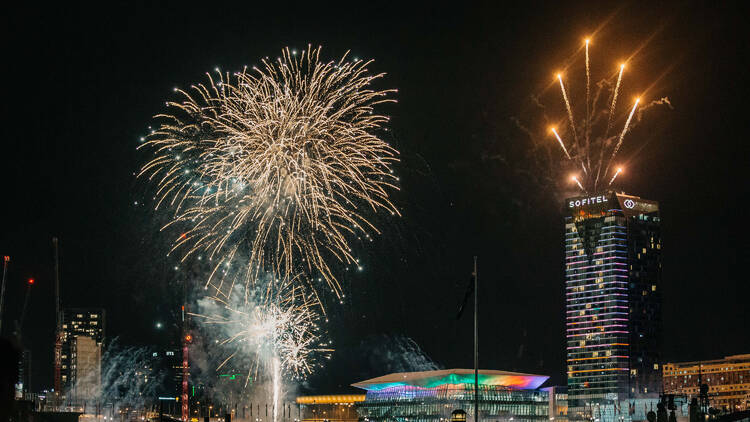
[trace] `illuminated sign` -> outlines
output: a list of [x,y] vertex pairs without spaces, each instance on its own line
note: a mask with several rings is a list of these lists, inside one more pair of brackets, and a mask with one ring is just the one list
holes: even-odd
[[601,195],[569,201],[569,208],[579,207],[581,206],[594,204],[608,202],[608,199],[606,195]]
[[626,199],[623,203],[623,204],[626,208],[631,209],[635,207],[636,203],[631,199]]

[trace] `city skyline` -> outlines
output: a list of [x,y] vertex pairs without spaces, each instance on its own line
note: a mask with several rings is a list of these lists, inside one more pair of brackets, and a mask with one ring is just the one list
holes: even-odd
[[[736,334],[749,322],[739,257],[740,197],[732,181],[743,183],[738,139],[732,125],[741,123],[740,100],[731,87],[735,69],[722,59],[733,52],[734,43],[712,43],[704,39],[719,27],[729,41],[737,27],[726,24],[726,12],[659,7],[643,13],[634,6],[611,9],[582,5],[570,8],[571,25],[551,28],[544,23],[557,12],[551,8],[482,6],[477,8],[410,10],[394,16],[386,6],[359,20],[343,12],[286,27],[280,18],[209,20],[209,32],[223,41],[221,48],[197,34],[166,35],[181,27],[176,21],[204,22],[196,12],[166,8],[133,9],[132,17],[116,16],[113,30],[95,11],[70,8],[61,20],[48,10],[27,29],[15,22],[14,29],[25,34],[24,45],[13,46],[12,72],[40,81],[38,86],[10,89],[21,105],[8,111],[17,124],[7,130],[9,139],[25,139],[10,146],[3,166],[10,197],[26,200],[7,209],[0,253],[11,256],[3,335],[8,335],[20,310],[26,279],[35,278],[25,325],[25,339],[32,352],[32,385],[37,389],[51,386],[54,319],[51,236],[60,236],[62,307],[97,307],[107,309],[107,336],[129,344],[162,345],[180,340],[181,285],[200,279],[199,268],[178,268],[177,257],[166,257],[170,244],[157,233],[161,222],[147,208],[143,190],[133,175],[144,157],[135,150],[149,120],[175,86],[187,85],[218,65],[230,71],[257,57],[275,54],[284,46],[322,45],[325,57],[334,58],[351,48],[351,55],[375,59],[374,70],[386,72],[385,83],[398,89],[397,101],[384,110],[391,118],[392,142],[399,147],[402,162],[395,169],[402,182],[395,201],[404,217],[379,223],[383,233],[359,249],[362,269],[342,277],[347,300],[329,307],[327,329],[337,350],[323,371],[310,377],[308,388],[333,392],[348,379],[366,379],[387,372],[381,336],[410,338],[441,367],[470,367],[471,321],[455,319],[474,255],[479,256],[481,367],[547,374],[555,385],[565,384],[565,321],[560,219],[567,211],[565,198],[577,195],[575,184],[560,192],[554,184],[536,182],[508,162],[519,158],[524,139],[510,119],[523,113],[524,102],[554,77],[555,65],[577,55],[578,41],[593,32],[599,69],[612,65],[624,56],[634,56],[628,83],[655,98],[669,95],[675,110],[662,110],[633,130],[620,155],[629,162],[614,189],[659,201],[663,218],[663,361],[685,361],[746,353],[750,343]],[[56,113],[28,113],[50,93],[66,102]],[[357,361],[363,350],[373,354],[373,362]],[[701,337],[692,349],[678,346]],[[708,322],[715,318],[727,323],[716,328]],[[182,18],[162,22],[163,15]]]

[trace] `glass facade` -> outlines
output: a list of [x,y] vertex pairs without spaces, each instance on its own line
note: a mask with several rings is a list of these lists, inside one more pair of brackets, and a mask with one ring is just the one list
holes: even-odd
[[617,403],[630,399],[650,397],[660,390],[659,349],[660,319],[661,239],[658,203],[629,195],[608,192],[596,195],[566,199],[567,214],[565,218],[566,338],[568,385],[568,418],[591,417],[591,409],[611,406],[613,415],[628,414],[627,408],[622,412]]
[[[365,401],[356,404],[360,421],[449,421],[453,410],[462,409],[467,413],[469,422],[474,420],[474,384],[444,384],[430,388],[406,385],[390,387],[378,390],[371,390],[367,392]],[[479,411],[481,419],[490,420],[509,420],[530,421],[549,420],[549,392],[536,389],[516,389],[503,386],[479,384]]]

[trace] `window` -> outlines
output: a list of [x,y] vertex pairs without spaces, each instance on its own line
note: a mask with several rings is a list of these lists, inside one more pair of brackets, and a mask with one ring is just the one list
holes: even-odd
[[652,285],[651,287],[653,288],[650,290],[655,291],[656,291],[656,285]]
[[657,370],[659,369],[659,367],[658,363],[655,363],[654,365],[654,369]]

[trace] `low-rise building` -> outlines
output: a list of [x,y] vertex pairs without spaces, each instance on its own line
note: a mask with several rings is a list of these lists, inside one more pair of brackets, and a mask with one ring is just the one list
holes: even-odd
[[750,409],[750,354],[729,356],[721,359],[703,361],[672,363],[667,363],[662,366],[663,374],[663,386],[665,394],[674,394],[685,395],[689,399],[700,396],[700,384],[705,384],[709,387],[708,394],[710,406],[715,408],[733,412],[741,411]]
[[327,395],[303,396],[297,397],[296,402],[298,406],[298,412],[297,419],[303,422],[321,422],[325,421],[336,422],[358,422],[358,416],[355,405],[365,400],[365,394],[338,394],[336,395]]
[[[351,385],[367,391],[365,400],[355,405],[361,420],[372,422],[399,420],[418,421],[448,421],[457,410],[468,421],[474,421],[474,386],[475,375],[473,369],[448,369],[434,371],[395,373],[372,379],[359,382]],[[492,370],[480,370],[478,376],[478,410],[482,420],[547,421],[550,416],[549,392],[539,388],[549,377],[548,376]]]

